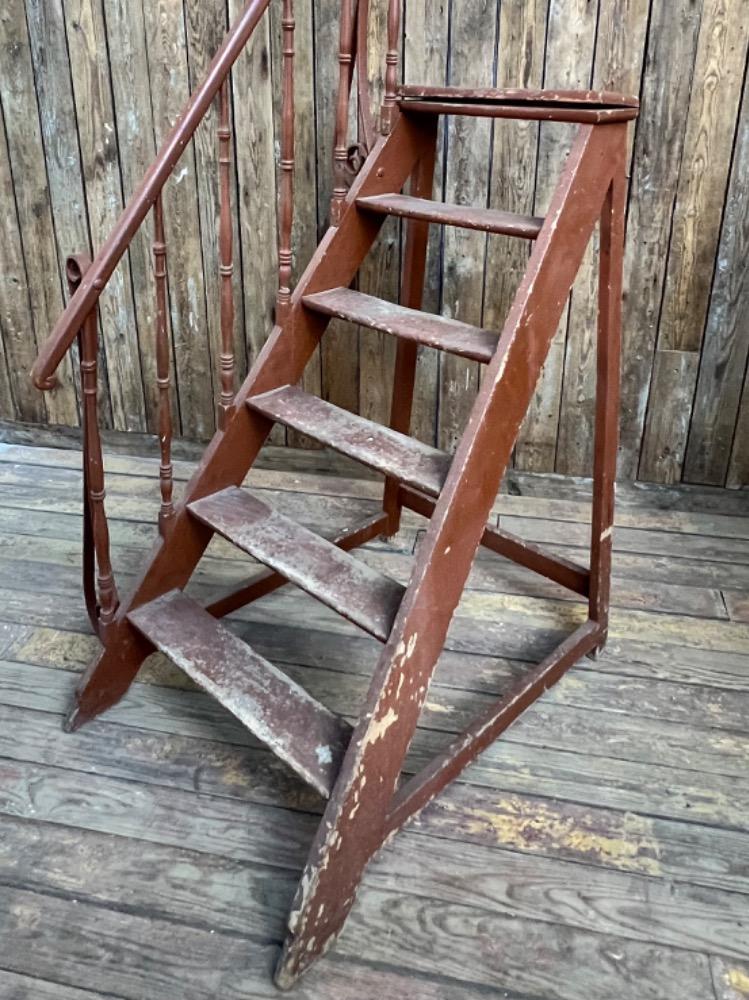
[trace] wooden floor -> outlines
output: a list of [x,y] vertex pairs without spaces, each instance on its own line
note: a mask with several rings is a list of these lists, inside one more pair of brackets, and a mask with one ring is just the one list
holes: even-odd
[[[597,663],[585,660],[531,710],[373,863],[338,948],[303,981],[294,994],[304,1000],[474,1000],[483,996],[521,1000],[735,1000],[749,995],[749,492],[622,487],[619,492],[614,611],[608,653]],[[204,1000],[278,997],[269,980],[292,894],[320,811],[320,802],[211,699],[198,692],[170,665],[154,657],[121,705],[74,736],[63,735],[60,723],[79,672],[95,650],[80,595],[80,457],[75,451],[2,444],[0,454],[0,993],[3,1000]],[[579,620],[584,609],[560,590],[487,553],[477,561],[411,753],[410,767],[422,763]],[[338,712],[354,716],[380,646],[290,587],[235,616],[237,632]],[[584,482],[515,475],[495,507],[503,527],[582,558],[589,506]],[[309,455],[291,471],[270,467],[253,473],[251,483],[287,513],[316,526],[357,521],[377,506],[375,481],[318,474]],[[115,562],[123,587],[142,564],[154,534],[158,466],[153,460],[111,454],[108,482]],[[405,581],[423,521],[413,516],[392,544],[374,543],[361,553],[369,563]],[[214,543],[194,587],[202,597],[246,576],[247,560],[225,543]],[[191,471],[186,461],[176,467],[181,482]]]

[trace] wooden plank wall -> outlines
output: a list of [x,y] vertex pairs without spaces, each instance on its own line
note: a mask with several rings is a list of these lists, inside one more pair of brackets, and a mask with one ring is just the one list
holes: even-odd
[[[746,68],[749,21],[742,0],[407,0],[402,67],[407,82],[623,89],[640,95],[643,111],[633,138],[626,270],[625,339],[620,475],[626,479],[739,486],[749,483],[749,93]],[[72,364],[64,364],[61,389],[43,398],[31,388],[26,372],[64,301],[63,261],[67,253],[99,247],[243,1],[230,0],[7,0],[0,11],[0,419],[75,426],[79,414]],[[213,429],[218,356],[217,157],[215,112],[205,122],[165,193],[171,318],[175,363],[175,421],[185,438],[204,439]],[[237,219],[236,350],[241,375],[253,361],[271,328],[276,275],[275,241],[280,79],[279,0],[235,69],[232,90],[237,169],[233,195]],[[445,161],[437,171],[436,198],[542,214],[571,137],[567,126],[451,120],[444,130]],[[591,464],[596,270],[592,247],[574,289],[516,451],[519,469],[586,475]],[[297,0],[298,161],[295,248],[298,274],[327,225],[339,0]],[[140,233],[102,300],[103,421],[117,430],[155,431],[153,275],[149,226]],[[506,238],[448,230],[431,238],[426,307],[478,324],[500,327],[527,259],[528,247]],[[386,337],[336,323],[305,376],[305,385],[335,402],[380,420],[387,418],[394,344]],[[420,359],[415,428],[421,439],[454,447],[480,381],[478,365],[426,351]],[[401,226],[391,221],[359,278],[362,289],[388,297],[398,296]],[[373,0],[372,75],[379,89],[386,0]]]

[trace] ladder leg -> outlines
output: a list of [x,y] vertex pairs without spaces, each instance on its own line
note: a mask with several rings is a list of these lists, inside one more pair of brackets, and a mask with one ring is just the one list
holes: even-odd
[[128,689],[145,659],[153,652],[153,648],[126,620],[111,624],[107,634],[107,645],[92,661],[82,676],[64,725],[66,732],[73,732],[102,712],[116,704]]
[[363,709],[311,851],[289,921],[289,933],[276,974],[277,985],[286,989],[333,944],[350,909],[367,863],[381,846],[394,825],[393,796],[453,614],[457,606],[520,427],[591,232],[599,218],[616,164],[610,158],[623,156],[614,142],[616,125],[607,125],[605,132],[583,126],[579,130],[548,211],[541,238],[537,242],[502,335],[497,353],[491,362],[418,553],[411,579],[389,638],[376,669]]
[[594,481],[591,544],[591,577],[589,607],[590,618],[602,626],[604,639],[590,656],[594,659],[605,647],[609,615],[616,470],[619,424],[622,276],[624,240],[624,218],[626,198],[626,180],[623,170],[615,175],[608,191],[601,216],[600,233],[599,304],[597,342],[597,377],[595,425]]
[[[289,989],[308,968],[334,945],[352,906],[366,866],[387,839],[389,813],[405,759],[447,631],[451,615],[451,609],[424,610],[435,605],[421,593],[398,620],[375,673],[362,718],[353,735],[338,780],[321,823],[295,899],[289,921],[289,932],[276,972],[275,982],[282,989]],[[461,590],[480,536],[481,523],[469,558],[463,566],[457,565],[450,584]],[[439,587],[440,572],[425,567],[424,590],[428,593]],[[492,501],[486,502],[486,512],[477,510],[483,497],[470,515],[484,522]]]
[[[418,348],[418,344],[404,339],[398,339],[391,408],[390,428],[405,434],[410,432]],[[401,293],[401,304],[414,309],[420,309],[422,304],[430,223],[409,219],[404,254],[403,281]],[[411,193],[415,197],[432,198],[438,134],[438,119],[435,115],[430,122],[431,134],[425,141],[425,151],[414,172]],[[387,537],[392,537],[399,529],[402,505],[398,501],[399,481],[388,477],[385,484],[383,508],[388,517]]]

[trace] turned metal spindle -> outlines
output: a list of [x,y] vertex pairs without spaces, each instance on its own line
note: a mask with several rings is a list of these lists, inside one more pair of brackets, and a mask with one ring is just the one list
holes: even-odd
[[335,226],[339,224],[348,189],[348,127],[349,105],[353,70],[355,17],[355,0],[343,0],[341,11],[339,50],[339,82],[336,115],[334,155],[334,188],[331,203],[331,224]]
[[294,90],[295,26],[293,0],[284,0],[282,18],[283,40],[283,64],[281,153],[280,157],[281,179],[279,214],[279,283],[276,308],[276,323],[281,326],[287,318],[291,301],[293,204],[294,198],[295,114]]
[[161,505],[159,515],[159,527],[161,534],[165,536],[168,526],[174,517],[173,496],[173,474],[171,458],[172,425],[170,381],[170,353],[168,321],[166,255],[167,251],[164,229],[162,198],[159,194],[154,204],[154,238],[153,247],[156,294],[156,357],[158,396],[158,413],[160,456],[160,477]]
[[[79,334],[79,350],[82,398],[82,421],[85,506],[84,514],[86,547],[92,545],[91,563],[88,552],[84,552],[84,576],[87,572],[87,562],[93,579],[93,557],[95,557],[97,571],[96,590],[96,607],[88,608],[94,627],[101,631],[113,621],[119,602],[111,563],[109,534],[104,503],[105,497],[103,458],[98,420],[97,352],[98,347],[97,312],[95,308],[88,315]],[[85,255],[70,257],[67,262],[67,278],[71,293],[75,293],[91,263]],[[93,590],[93,582],[84,580],[84,590]]]
[[381,127],[383,134],[388,134],[392,128],[397,112],[397,96],[401,7],[400,0],[390,0],[388,11],[388,48],[386,58],[385,91],[381,114]]
[[224,428],[233,406],[235,390],[235,361],[233,345],[234,327],[233,267],[233,228],[231,210],[231,132],[229,102],[229,81],[227,77],[221,86],[219,99],[220,111],[218,132],[219,142],[220,204],[219,242],[221,287],[221,307],[220,397],[218,409],[218,424],[220,429]]

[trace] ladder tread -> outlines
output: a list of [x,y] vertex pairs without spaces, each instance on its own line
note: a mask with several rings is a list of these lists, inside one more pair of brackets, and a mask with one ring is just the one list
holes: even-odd
[[329,797],[351,735],[351,725],[318,702],[300,686],[253,650],[201,607],[180,591],[173,591],[130,612],[128,620],[193,680],[214,697],[252,732],[323,796]]
[[287,385],[250,398],[246,403],[250,408],[273,420],[278,421],[380,472],[387,474],[432,496],[439,495],[450,468],[452,456],[395,431],[335,406],[294,386]]
[[490,362],[497,348],[499,337],[497,333],[438,315],[434,315],[389,302],[351,289],[341,287],[306,296],[303,300],[306,306],[322,313],[416,342],[420,344],[484,363]]
[[440,224],[529,239],[536,239],[541,230],[544,220],[538,217],[522,215],[495,209],[457,205],[395,193],[358,198],[357,205],[367,211],[403,217]]
[[388,638],[405,590],[398,582],[375,570],[326,539],[273,509],[248,491],[233,486],[188,505],[191,513],[240,548],[383,642]]

